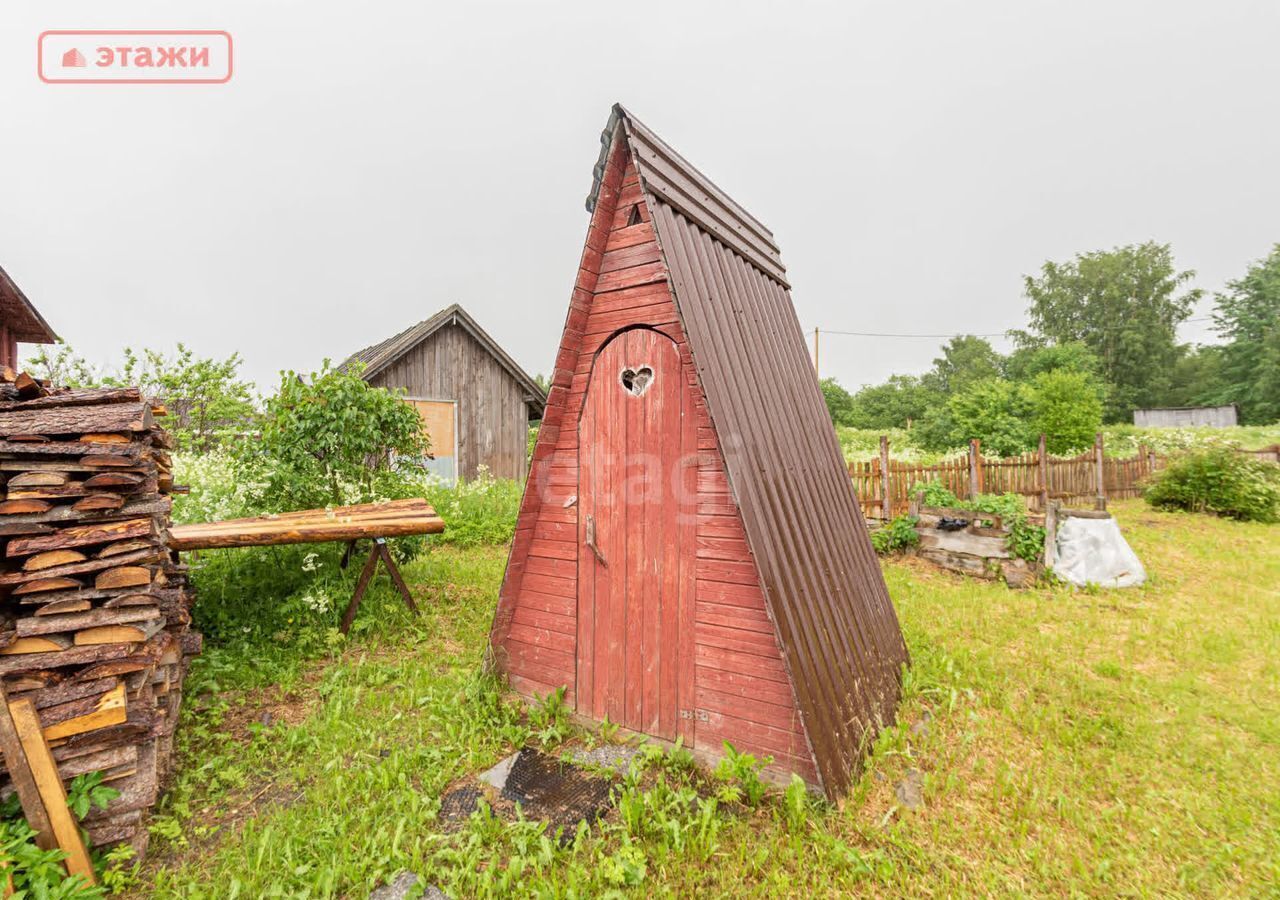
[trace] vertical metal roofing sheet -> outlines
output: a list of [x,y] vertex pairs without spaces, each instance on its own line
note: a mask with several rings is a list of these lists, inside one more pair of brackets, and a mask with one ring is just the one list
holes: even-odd
[[794,310],[773,234],[622,108],[615,106],[635,158],[676,303],[722,449],[730,485],[738,504],[826,792],[831,796],[844,792],[877,730],[894,719],[907,651]]

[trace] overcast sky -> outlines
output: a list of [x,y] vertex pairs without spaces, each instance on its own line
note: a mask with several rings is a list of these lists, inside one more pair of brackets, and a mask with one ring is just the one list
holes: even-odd
[[[1026,322],[1020,277],[1048,259],[1149,239],[1172,243],[1179,265],[1197,270],[1199,286],[1213,292],[1280,241],[1280,2],[929,2],[361,3],[225,0],[215,3],[7,0],[0,9],[0,262],[65,340],[96,364],[118,359],[123,345],[169,349],[182,340],[204,355],[243,354],[246,374],[268,388],[281,368],[313,369],[460,301],[530,373],[546,372],[553,360],[588,222],[583,204],[611,103],[622,102],[775,232],[803,327],[866,332],[1001,332]],[[225,86],[47,85],[36,78],[36,37],[46,29],[225,29],[235,37],[235,74]],[[928,368],[939,341],[831,336],[823,341],[822,370],[851,386]],[[1207,340],[1209,322],[1184,325],[1184,339]]]

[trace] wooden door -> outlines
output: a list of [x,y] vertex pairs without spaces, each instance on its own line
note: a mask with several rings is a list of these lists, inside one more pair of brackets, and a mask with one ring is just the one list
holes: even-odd
[[692,674],[691,641],[684,615],[693,598],[681,587],[695,551],[692,538],[696,513],[696,468],[686,460],[686,423],[693,422],[692,393],[681,377],[680,353],[672,340],[655,330],[635,329],[617,335],[600,351],[594,362],[579,427],[579,636],[577,654],[577,702],[580,711],[598,720],[605,716],[628,729],[670,739],[687,730],[680,721],[680,700]]

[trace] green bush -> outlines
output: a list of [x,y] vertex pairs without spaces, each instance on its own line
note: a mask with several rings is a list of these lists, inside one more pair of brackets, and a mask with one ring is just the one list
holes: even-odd
[[451,486],[429,479],[425,480],[421,492],[446,522],[446,532],[431,538],[431,542],[457,545],[465,547],[508,543],[513,538],[517,515],[522,497],[522,485],[514,480],[493,478],[483,469],[475,480]]
[[1280,466],[1252,458],[1233,449],[1222,447],[1193,452],[1176,459],[1158,473],[1144,495],[1146,499],[1154,507],[1213,513],[1221,516],[1249,521],[1272,522],[1280,521]]
[[871,533],[871,541],[876,552],[882,555],[902,551],[919,543],[919,537],[915,527],[918,521],[917,517],[902,515],[895,518],[880,528]]
[[247,478],[263,480],[255,501],[263,511],[281,511],[363,503],[406,496],[396,490],[404,479],[392,466],[413,467],[410,461],[421,457],[429,449],[417,411],[393,392],[370,385],[356,373],[333,370],[326,359],[321,370],[305,378],[294,372],[283,373],[278,392],[266,401],[260,440],[242,443],[238,460]]
[[1031,381],[1027,391],[1031,412],[1032,433],[1046,435],[1047,451],[1060,455],[1089,446],[1102,426],[1103,410],[1103,393],[1098,382],[1086,373],[1061,370],[1040,372]]
[[1027,389],[1022,385],[996,378],[991,378],[975,382],[950,397],[946,406],[946,416],[951,426],[944,442],[945,446],[961,446],[973,439],[981,440],[984,451],[1001,456],[1014,455],[1028,450],[1039,437],[1030,424],[1032,409]]
[[961,503],[957,496],[939,481],[931,480],[927,482],[913,484],[910,490],[910,494],[913,498],[920,494],[920,499],[923,505],[931,507],[959,507]]

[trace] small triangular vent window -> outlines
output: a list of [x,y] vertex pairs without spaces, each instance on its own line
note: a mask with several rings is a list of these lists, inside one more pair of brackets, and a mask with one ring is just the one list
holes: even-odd
[[628,227],[637,225],[642,223],[642,221],[639,204],[635,204],[631,209],[628,217],[627,224]]

